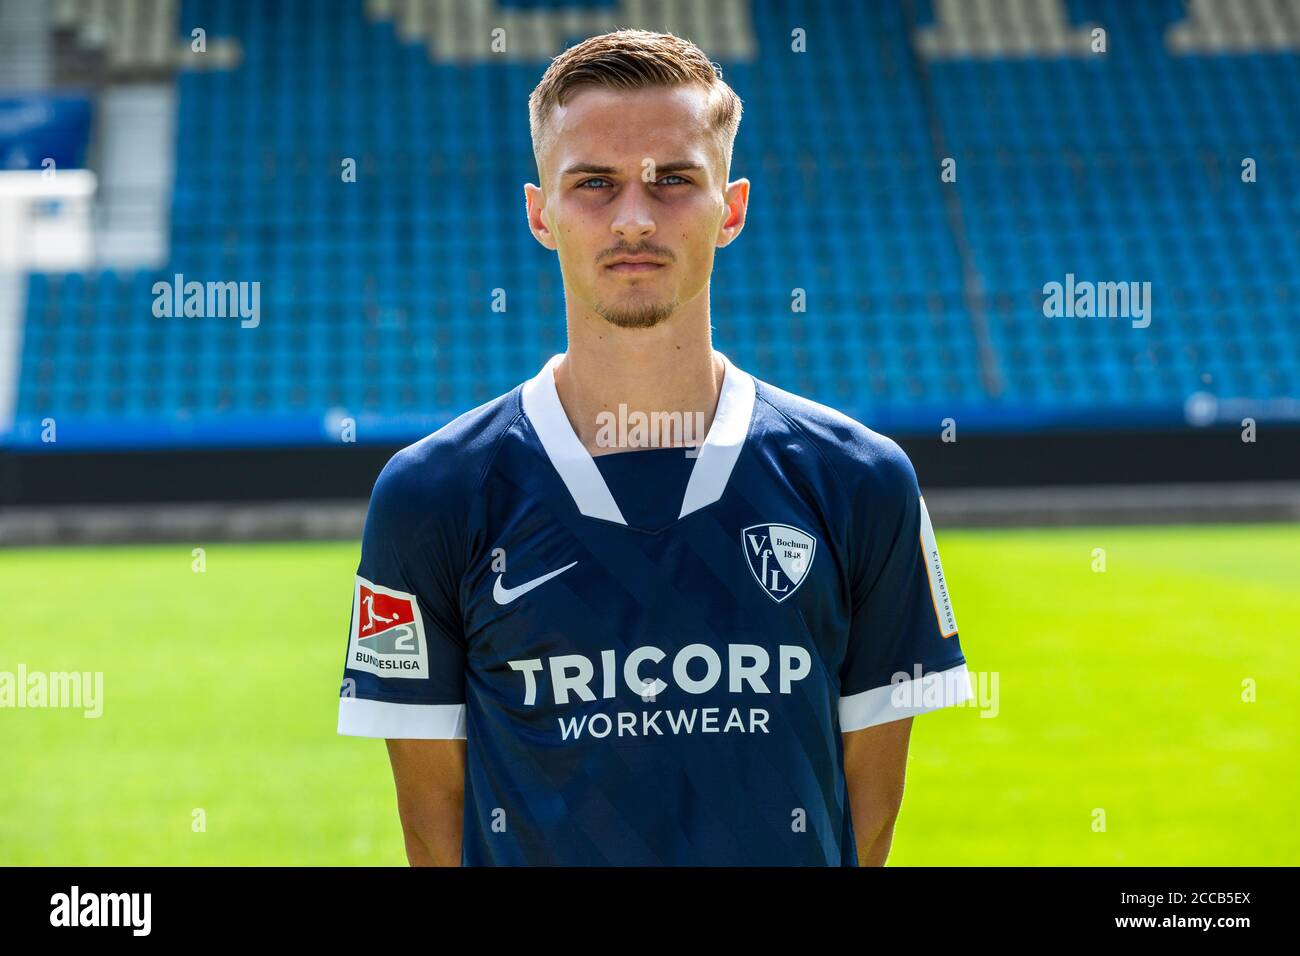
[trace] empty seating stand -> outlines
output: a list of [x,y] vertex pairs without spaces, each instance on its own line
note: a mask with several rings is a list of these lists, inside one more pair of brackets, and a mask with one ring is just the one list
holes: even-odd
[[[1180,423],[1192,395],[1268,403],[1292,395],[1300,368],[1300,60],[1276,18],[1232,27],[1222,46],[1249,46],[1240,36],[1267,36],[1274,49],[1213,49],[1219,27],[1193,30],[1182,2],[1068,2],[1066,30],[1032,17],[998,21],[998,3],[954,26],[939,3],[755,2],[746,18],[719,2],[717,32],[737,55],[719,62],[747,105],[731,173],[753,181],[749,222],[740,240],[718,254],[713,290],[715,345],[762,378],[835,406],[888,433],[937,432],[946,417],[986,430]],[[358,440],[410,441],[523,380],[564,344],[564,300],[555,259],[525,229],[522,183],[535,180],[525,102],[546,58],[448,57],[446,4],[302,0],[266,4],[189,0],[173,16],[178,45],[198,26],[227,53],[225,68],[180,69],[170,259],[166,270],[31,276],[18,405],[19,441],[46,415],[63,416],[86,441],[179,443],[330,442],[341,416],[356,419]],[[260,283],[260,322],[252,329],[233,318],[155,317],[153,285],[180,273],[186,280]],[[1151,283],[1150,325],[1119,318],[1045,317],[1044,285],[1077,281]],[[615,3],[500,2],[502,10],[608,12]],[[1087,25],[1106,27],[1107,52],[1088,52]],[[943,158],[956,159],[956,182],[940,180]],[[807,53],[791,50],[793,28],[806,31]],[[1257,182],[1241,181],[1245,157],[1257,162]],[[150,31],[149,57],[171,48]],[[344,161],[355,161],[356,182],[343,182]]]

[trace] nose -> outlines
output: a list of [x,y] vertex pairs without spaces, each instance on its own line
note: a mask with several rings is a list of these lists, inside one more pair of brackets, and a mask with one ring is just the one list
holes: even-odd
[[647,198],[641,188],[627,188],[619,199],[611,225],[612,232],[620,237],[624,243],[634,245],[648,238],[654,234],[656,227],[648,207]]

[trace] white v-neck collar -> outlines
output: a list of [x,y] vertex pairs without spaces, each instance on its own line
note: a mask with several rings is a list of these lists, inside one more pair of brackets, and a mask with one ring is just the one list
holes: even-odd
[[[564,354],[555,354],[536,376],[524,383],[522,393],[523,409],[539,438],[545,452],[583,515],[627,525],[594,460],[574,431],[560,401],[554,379],[554,370]],[[732,364],[723,353],[718,353],[724,362],[724,377],[715,414],[707,435],[692,468],[680,511],[679,518],[712,504],[722,496],[748,433],[755,401],[755,385],[752,377]]]

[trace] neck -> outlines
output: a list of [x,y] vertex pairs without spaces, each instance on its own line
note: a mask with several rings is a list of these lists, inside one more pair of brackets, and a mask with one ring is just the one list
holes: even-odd
[[[554,372],[557,393],[577,437],[592,456],[625,450],[629,447],[676,447],[701,443],[713,421],[724,375],[723,359],[712,350],[706,292],[660,324],[650,329],[625,329],[614,326],[593,312],[568,316],[568,350]],[[637,413],[662,426],[634,432]],[[627,421],[633,428],[612,431],[610,422]],[[626,444],[610,443],[611,434],[626,436]]]

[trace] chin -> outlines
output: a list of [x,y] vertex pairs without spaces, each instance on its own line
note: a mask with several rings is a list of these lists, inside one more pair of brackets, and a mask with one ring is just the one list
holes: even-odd
[[596,310],[608,323],[620,328],[651,328],[671,318],[677,308],[676,301],[661,301],[652,303],[630,304],[622,304],[612,307],[597,306]]

